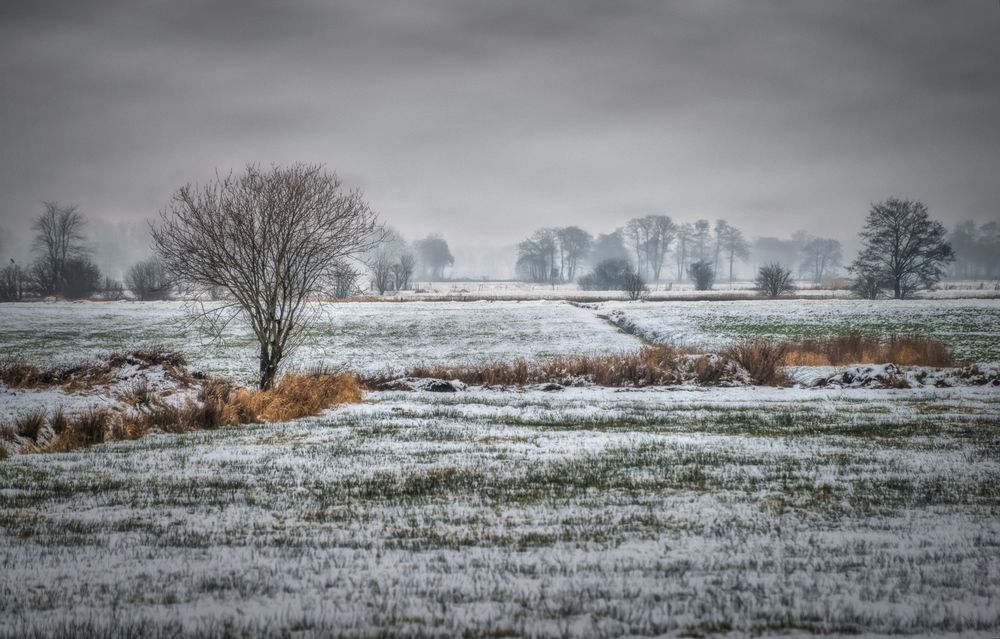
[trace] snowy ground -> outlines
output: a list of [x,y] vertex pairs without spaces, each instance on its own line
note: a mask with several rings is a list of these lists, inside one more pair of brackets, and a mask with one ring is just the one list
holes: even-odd
[[[63,454],[15,456],[0,463],[0,639],[37,636],[586,636],[725,635],[805,633],[997,636],[1000,626],[1000,394],[996,387],[874,389],[775,389],[749,387],[698,389],[418,392],[369,392],[364,403],[300,422],[156,436]],[[984,360],[999,361],[1000,301],[612,303],[581,307],[562,302],[326,304],[320,328],[297,354],[299,366],[325,361],[361,370],[634,349],[642,342],[609,320],[647,339],[717,344],[743,334],[801,335],[869,326],[939,334]],[[236,329],[224,345],[201,346],[176,320],[183,315],[180,303],[0,304],[0,344],[5,354],[43,363],[158,342],[179,348],[206,371],[239,377],[252,369],[252,344]],[[92,399],[53,390],[34,395],[0,389],[0,414]]]
[[[428,302],[363,302],[323,304],[316,328],[290,360],[303,368],[320,363],[367,372],[425,364],[472,363],[584,353],[594,354],[634,350],[644,340],[714,347],[738,336],[759,334],[793,338],[855,330],[879,333],[914,332],[939,336],[954,346],[960,355],[978,361],[1000,361],[1000,300],[963,299],[902,301],[812,300],[677,302],[610,302],[578,306],[564,301]],[[249,381],[254,371],[255,347],[249,331],[234,326],[223,344],[207,343],[195,330],[184,325],[184,302],[62,302],[0,304],[0,347],[3,355],[40,363],[93,357],[107,350],[162,344],[183,351],[192,363],[212,373]]]
[[586,306],[644,340],[711,348],[717,347],[734,338],[748,336],[764,336],[788,339],[840,334],[856,330],[877,335],[915,333],[929,335],[941,339],[953,347],[960,357],[983,362],[1000,361],[1000,300],[963,299],[959,300],[766,300],[691,302],[608,302]]
[[634,636],[814,632],[996,635],[1000,630],[1000,396],[988,390],[852,391],[742,389],[630,391],[570,389],[559,392],[374,393],[367,402],[299,423],[257,426],[105,445],[68,454],[19,456],[0,464],[0,637],[104,635],[113,632],[146,636],[266,634],[288,636]]
[[[289,360],[301,368],[323,363],[359,371],[401,370],[419,364],[472,363],[584,353],[607,353],[636,349],[640,341],[621,332],[591,311],[563,302],[534,301],[510,302],[364,302],[322,304],[315,329]],[[248,380],[255,369],[256,344],[246,328],[234,326],[222,344],[208,342],[184,322],[186,313],[184,302],[62,302],[0,304],[0,342],[6,354],[39,363],[92,357],[109,350],[160,344],[183,351],[192,363],[210,373]]]

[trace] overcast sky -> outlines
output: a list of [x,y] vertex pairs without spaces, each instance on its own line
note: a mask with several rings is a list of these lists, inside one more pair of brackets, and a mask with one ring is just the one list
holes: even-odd
[[140,220],[155,215],[176,187],[249,162],[321,161],[364,190],[382,216],[411,239],[438,230],[454,244],[511,244],[539,226],[578,224],[594,232],[611,230],[632,216],[656,212],[681,220],[725,217],[753,235],[788,235],[798,227],[850,241],[871,202],[894,194],[923,200],[943,222],[1000,217],[1000,4],[997,0],[933,1],[569,1],[557,0],[292,2],[161,0],[4,0],[0,6],[0,228],[23,235],[43,199],[76,203],[91,217]]

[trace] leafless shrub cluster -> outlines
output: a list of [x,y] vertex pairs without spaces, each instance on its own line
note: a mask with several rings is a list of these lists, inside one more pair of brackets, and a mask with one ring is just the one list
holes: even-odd
[[763,295],[771,297],[778,297],[786,293],[794,292],[795,288],[793,282],[791,270],[776,262],[772,262],[764,265],[759,268],[757,276],[755,280],[755,289]]
[[141,301],[159,300],[168,299],[170,295],[172,282],[162,261],[154,257],[134,264],[127,272],[125,278],[125,284],[134,296]]

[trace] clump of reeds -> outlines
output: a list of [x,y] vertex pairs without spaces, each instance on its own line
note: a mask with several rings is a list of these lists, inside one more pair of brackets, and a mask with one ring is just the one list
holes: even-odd
[[745,369],[753,382],[758,385],[779,386],[786,386],[791,382],[784,368],[784,364],[788,349],[787,343],[768,340],[761,338],[741,340],[723,350],[722,355],[736,362]]
[[913,366],[952,367],[958,364],[951,349],[941,341],[924,335],[893,335],[880,339],[860,333],[849,333],[830,337],[806,339],[788,343],[784,363],[788,365],[835,365],[882,363]]

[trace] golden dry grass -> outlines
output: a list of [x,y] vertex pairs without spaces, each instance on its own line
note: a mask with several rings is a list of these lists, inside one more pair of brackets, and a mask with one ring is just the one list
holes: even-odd
[[951,351],[942,341],[922,335],[892,335],[882,341],[862,334],[852,333],[828,338],[810,339],[788,343],[784,359],[785,365],[805,366],[886,363],[909,366],[953,367],[959,364]]
[[252,416],[252,421],[282,422],[317,415],[323,410],[339,404],[360,402],[362,398],[362,389],[355,376],[350,374],[321,374],[296,373],[284,375],[272,389],[264,391],[238,388],[230,391],[224,404],[223,413],[228,419],[242,419]]
[[722,355],[740,364],[748,373],[755,384],[774,386],[786,386],[790,384],[790,380],[784,369],[784,364],[789,345],[784,342],[775,342],[758,338],[745,340],[732,344],[723,351]]
[[67,452],[103,442],[139,439],[150,431],[180,433],[262,421],[281,422],[319,414],[322,410],[339,404],[361,402],[362,389],[356,378],[349,374],[310,373],[285,375],[273,389],[266,391],[251,390],[234,386],[230,381],[210,380],[205,383],[196,401],[190,400],[182,406],[174,406],[156,399],[132,406],[132,411],[104,409],[94,409],[68,417],[61,408],[48,415],[44,410],[33,411],[10,423],[0,424],[0,437],[20,442],[20,452]]
[[[589,356],[583,355],[555,358],[550,360],[535,362],[519,359],[512,362],[496,362],[478,366],[447,366],[417,367],[406,372],[408,377],[457,380],[470,385],[490,387],[501,386],[521,386],[546,383],[572,383],[578,379],[599,385],[615,387],[631,386],[666,385],[682,382],[681,360],[689,351],[668,345],[645,346],[638,351],[609,355]],[[393,380],[384,376],[374,376],[365,379],[366,385],[375,387]]]

